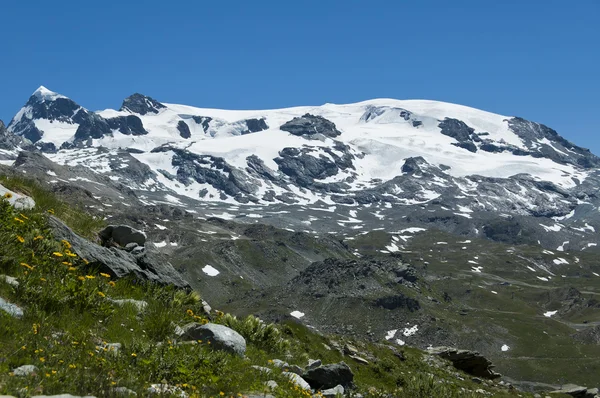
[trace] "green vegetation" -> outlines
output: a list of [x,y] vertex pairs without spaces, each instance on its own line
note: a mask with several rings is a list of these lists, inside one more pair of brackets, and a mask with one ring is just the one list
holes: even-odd
[[[174,328],[192,322],[207,323],[210,319],[203,313],[200,295],[130,279],[113,280],[110,275],[97,272],[87,266],[87,261],[72,251],[69,241],[55,241],[47,224],[48,211],[62,218],[79,233],[89,236],[101,225],[100,221],[76,209],[63,205],[57,198],[25,180],[5,180],[1,181],[12,189],[33,195],[39,207],[31,211],[16,211],[4,199],[0,202],[0,273],[16,277],[19,285],[15,287],[0,280],[0,296],[24,309],[24,317],[15,318],[0,310],[0,393],[22,396],[63,393],[114,396],[116,387],[126,387],[145,397],[151,384],[169,384],[194,397],[242,396],[248,393],[264,393],[266,380],[275,380],[279,386],[271,393],[278,397],[306,397],[312,394],[295,386],[276,369],[269,374],[255,370],[251,365],[268,366],[272,358],[284,359],[291,364],[305,365],[308,358],[320,358],[326,363],[346,361],[354,370],[357,389],[367,397],[399,396],[416,397],[469,397],[477,388],[489,391],[495,396],[510,396],[489,385],[472,383],[469,376],[460,374],[447,365],[434,366],[427,362],[422,352],[407,347],[404,351],[405,360],[401,360],[389,346],[354,342],[369,360],[368,364],[354,362],[331,346],[344,343],[337,337],[327,338],[297,324],[271,325],[252,317],[241,320],[217,311],[212,321],[234,328],[247,339],[248,346],[245,358],[212,349],[209,342],[180,343],[174,340]],[[13,369],[26,364],[35,365],[39,370],[26,377],[14,375]],[[147,304],[142,310],[134,305],[118,305],[110,299],[144,300]]]

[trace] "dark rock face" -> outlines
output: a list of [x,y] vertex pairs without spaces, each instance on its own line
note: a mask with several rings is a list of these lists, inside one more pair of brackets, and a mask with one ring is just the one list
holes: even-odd
[[111,128],[107,121],[98,115],[89,113],[87,118],[84,119],[79,126],[75,134],[75,141],[86,141],[89,139],[99,139],[107,135],[111,135],[112,133]]
[[124,100],[120,109],[120,111],[127,111],[138,114],[143,115],[150,113],[158,114],[161,109],[167,108],[166,106],[157,101],[150,97],[137,93],[135,93]]
[[147,249],[133,254],[120,249],[103,247],[82,238],[76,234],[56,217],[49,217],[49,224],[56,239],[65,239],[71,243],[73,251],[81,257],[87,259],[90,267],[97,268],[118,278],[132,274],[139,278],[148,280],[167,285],[173,285],[180,288],[189,288],[189,285],[165,258],[157,252],[152,252]]
[[196,341],[201,340],[204,342],[209,342],[213,348],[229,352],[244,357],[246,349],[246,341],[241,335],[232,329],[222,325],[210,323],[203,325],[196,323],[189,323],[176,332],[184,341]]
[[3,122],[0,119],[0,149],[8,150],[12,150],[24,146],[30,146],[30,142],[25,141],[22,137],[13,134],[9,132]]
[[134,115],[130,115],[126,116],[121,116],[113,118],[105,119],[112,130],[119,130],[122,134],[127,135],[135,135],[135,136],[148,134],[148,132],[144,129],[143,124],[140,118]]
[[192,119],[193,119],[195,123],[202,125],[203,129],[204,132],[207,133],[209,128],[210,128],[210,123],[213,119],[210,117],[193,116]]
[[[353,163],[355,156],[347,145],[337,142],[333,149],[327,147],[321,148],[306,147],[300,148],[285,148],[279,153],[279,157],[273,160],[279,165],[279,171],[291,178],[296,184],[304,188],[317,189],[334,192],[343,192],[348,186],[342,182],[338,183],[322,183],[314,180],[323,179],[337,175],[341,171],[355,170]],[[320,148],[324,153],[317,157],[312,155],[319,152]],[[341,152],[342,156],[338,153]]]
[[375,300],[374,305],[390,310],[394,310],[400,308],[405,308],[412,312],[416,311],[420,309],[420,305],[418,300],[413,299],[402,294],[398,294],[396,295],[383,297]]
[[591,344],[600,345],[600,325],[595,326],[581,330],[572,335],[574,339],[583,343],[584,344]]
[[177,126],[177,130],[179,131],[181,137],[185,139],[189,139],[191,136],[191,132],[188,125],[183,121],[179,121]]
[[489,379],[495,379],[501,376],[501,375],[493,371],[493,365],[489,360],[476,351],[463,350],[447,347],[436,347],[428,350],[432,354],[437,355],[452,362],[453,365],[458,369],[477,377]]
[[411,174],[419,171],[423,171],[423,167],[429,165],[423,157],[419,156],[420,157],[412,157],[407,159],[401,169],[402,172]]
[[322,365],[318,367],[306,370],[302,376],[310,385],[314,389],[326,389],[333,388],[339,385],[343,386],[345,388],[353,388],[353,384],[354,374],[348,365],[342,362],[336,364]]
[[449,118],[445,118],[439,125],[442,134],[449,136],[457,140],[459,142],[452,145],[454,145],[468,150],[472,152],[476,152],[477,148],[473,141],[481,141],[478,135],[474,133],[474,129],[470,127],[460,120]]
[[173,148],[169,146],[155,148],[152,152],[157,152],[172,151],[175,153],[172,160],[172,165],[178,168],[176,176],[171,176],[165,175],[169,178],[173,178],[185,185],[195,181],[202,184],[207,183],[240,201],[252,199],[247,197],[255,192],[256,187],[246,174],[230,166],[223,158],[215,157],[208,155],[197,155],[178,148]]
[[146,235],[142,232],[126,225],[109,225],[98,234],[104,246],[112,242],[124,247],[131,243],[134,243],[140,246],[144,246],[146,239]]
[[308,113],[301,117],[296,117],[290,121],[287,122],[280,127],[281,131],[285,131],[297,136],[302,136],[309,137],[317,134],[321,134],[331,138],[335,138],[341,134],[334,123],[320,116],[315,116]]
[[269,128],[265,120],[261,118],[262,119],[248,119],[246,120],[247,130],[241,133],[244,134],[248,134],[258,132],[265,130]]
[[568,163],[588,168],[597,167],[600,165],[600,158],[594,155],[587,149],[575,145],[562,137],[554,130],[542,124],[528,121],[518,117],[516,117],[508,120],[509,127],[514,132],[526,143],[528,147],[532,147],[534,143],[539,145],[541,140],[547,139],[552,145],[542,142],[540,147],[531,152],[538,152],[540,156],[546,157],[560,163]]

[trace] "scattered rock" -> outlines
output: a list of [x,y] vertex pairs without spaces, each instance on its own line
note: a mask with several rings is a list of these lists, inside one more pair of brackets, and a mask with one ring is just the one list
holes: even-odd
[[321,391],[322,396],[326,398],[334,398],[338,396],[338,394],[343,395],[345,391],[344,387],[341,385],[337,385],[336,387],[329,389],[328,389]]
[[349,355],[349,357],[360,363],[367,365],[369,364],[369,361],[357,355]]
[[153,384],[147,389],[148,393],[153,395],[155,394],[163,396],[175,396],[183,398],[187,398],[188,394],[184,392],[180,387],[173,386],[166,384]]
[[0,281],[2,281],[9,285],[14,287],[18,287],[19,285],[19,284],[18,280],[14,277],[6,275],[0,275]]
[[72,246],[72,251],[88,261],[91,268],[96,268],[101,272],[105,272],[120,278],[132,274],[140,278],[150,280],[165,285],[173,285],[180,288],[189,288],[189,285],[168,261],[166,257],[155,251],[145,250],[141,253],[136,255],[116,248],[107,248],[88,241],[76,234],[60,220],[55,217],[49,217],[48,221],[55,238],[68,240]]
[[273,359],[272,362],[273,366],[274,366],[281,369],[286,368],[288,368],[290,365],[286,362],[283,361],[279,359]]
[[126,248],[129,244],[134,243],[140,246],[144,246],[146,240],[146,236],[143,232],[126,225],[109,225],[101,231],[98,234],[101,240],[103,246],[105,246],[112,242],[116,243],[122,247]]
[[135,396],[137,396],[137,393],[134,391],[125,387],[117,387],[112,390],[113,391],[115,395]]
[[307,390],[311,390],[311,385],[303,378],[299,375],[295,373],[289,372],[282,372],[282,375],[285,376],[290,379],[291,382],[301,388]]
[[24,195],[19,194],[4,187],[4,186],[0,185],[0,198],[3,197],[8,200],[9,203],[16,209],[25,209],[27,210],[35,208],[35,201],[31,197]]
[[303,377],[314,389],[326,389],[333,388],[339,385],[349,388],[353,386],[354,375],[348,364],[341,362],[336,364],[322,365],[316,368],[310,369],[304,373]]
[[432,354],[439,356],[452,362],[456,368],[477,377],[489,379],[494,379],[502,376],[492,370],[494,367],[490,361],[482,355],[476,351],[464,350],[448,347],[436,347],[427,350]]
[[291,372],[299,375],[302,376],[304,372],[304,369],[303,369],[297,365],[290,365],[288,368],[289,372]]
[[23,377],[28,376],[38,371],[37,367],[33,365],[24,365],[14,369],[12,371],[15,376],[18,376]]
[[138,311],[139,312],[143,312],[147,306],[148,304],[147,302],[142,300],[126,299],[116,299],[108,298],[107,300],[110,302],[119,306],[131,305],[135,307]]
[[180,329],[180,338],[187,340],[200,340],[209,342],[215,348],[236,354],[242,356],[244,356],[246,349],[246,341],[241,335],[232,329],[225,326],[212,323],[204,325],[197,323],[189,323]]
[[347,355],[356,355],[359,353],[357,348],[352,345],[348,344],[345,344],[344,347],[344,353]]
[[23,310],[18,306],[9,302],[4,299],[0,297],[0,310],[2,310],[7,313],[11,316],[15,318],[22,318],[24,314]]
[[278,386],[277,382],[273,380],[268,380],[270,381],[265,382],[265,386],[272,390],[276,389]]
[[109,352],[115,354],[113,355],[117,355],[120,351],[122,347],[121,343],[101,343],[100,346],[102,349],[106,349],[106,352]]
[[553,391],[552,390],[551,394],[564,394],[569,395],[575,398],[595,398],[598,393],[598,388],[590,389],[584,387],[572,384],[567,384],[562,386],[559,390]]
[[[316,368],[322,365],[322,361],[319,359],[313,360],[315,359],[309,359],[308,361],[307,370]],[[330,351],[330,348],[329,349]]]

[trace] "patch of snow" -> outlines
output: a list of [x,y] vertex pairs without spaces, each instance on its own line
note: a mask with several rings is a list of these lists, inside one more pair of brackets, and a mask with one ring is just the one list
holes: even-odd
[[418,325],[415,325],[409,328],[404,328],[403,332],[402,333],[405,337],[409,337],[417,333],[418,329]]
[[302,312],[295,310],[290,313],[290,315],[298,319],[300,319],[306,315]]
[[504,344],[503,346],[502,344],[501,351],[504,352],[509,351],[510,349],[510,347],[508,345]]
[[395,335],[397,331],[397,329],[392,329],[394,330],[387,331],[385,338],[386,340],[390,340],[390,339],[394,338]]
[[220,272],[212,266],[207,264],[206,266],[202,268],[202,271],[206,274],[213,277],[218,275]]
[[543,317],[547,317],[549,318],[556,314],[558,311],[556,310],[554,311],[548,311],[543,314],[545,316]]

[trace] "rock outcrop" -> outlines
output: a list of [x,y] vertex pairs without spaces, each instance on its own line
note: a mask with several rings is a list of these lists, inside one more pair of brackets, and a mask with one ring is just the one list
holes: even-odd
[[246,349],[246,341],[241,335],[232,329],[222,325],[210,323],[203,325],[196,323],[190,323],[177,330],[176,334],[184,341],[196,341],[200,340],[204,342],[210,342],[212,347],[244,357]]
[[495,379],[500,377],[501,375],[493,371],[493,365],[488,359],[476,351],[464,350],[448,347],[435,347],[427,350],[432,354],[448,360],[458,369],[477,377],[489,379]]

